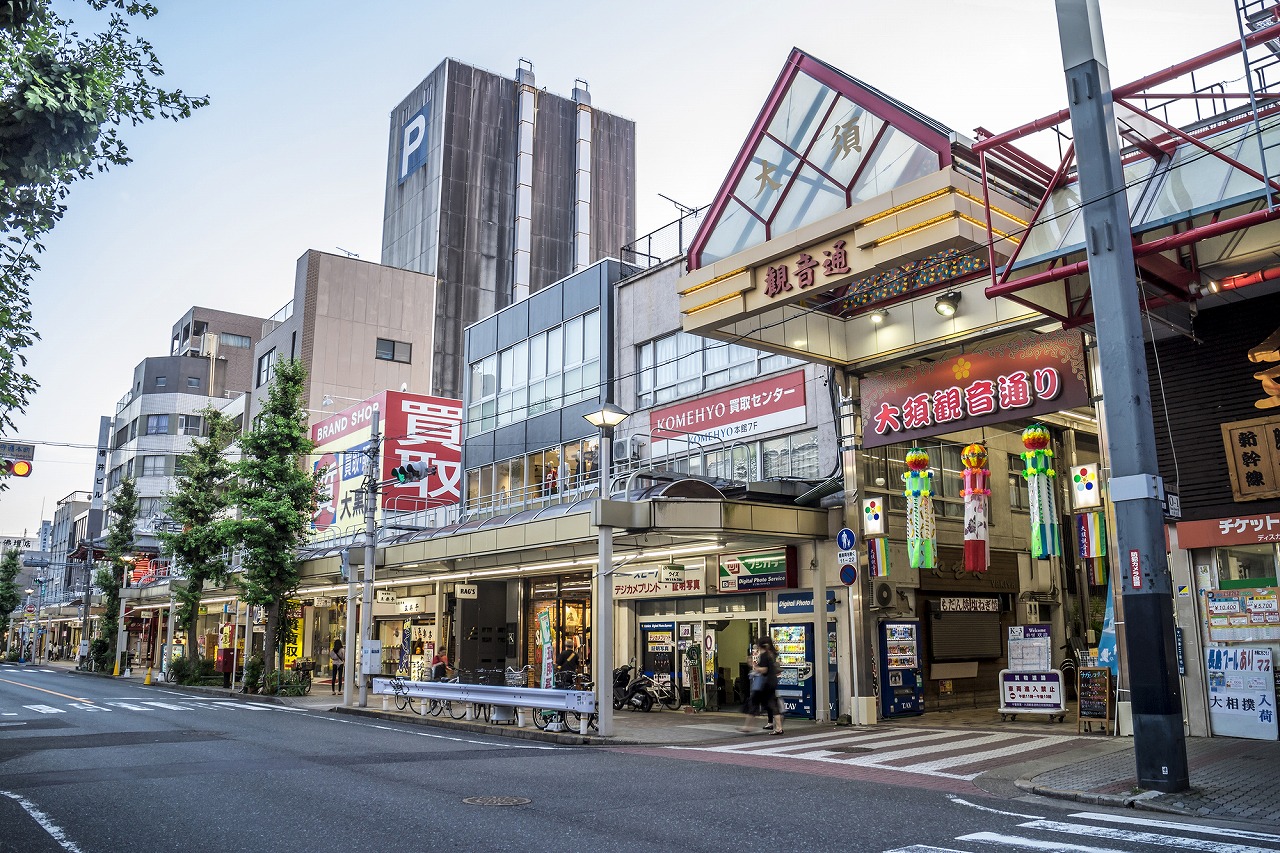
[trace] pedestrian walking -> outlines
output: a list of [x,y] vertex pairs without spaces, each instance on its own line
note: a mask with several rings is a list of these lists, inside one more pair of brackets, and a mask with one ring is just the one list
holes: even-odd
[[776,648],[770,639],[766,637],[759,641],[753,663],[750,678],[751,691],[744,709],[745,716],[744,725],[741,731],[746,734],[752,731],[753,717],[761,713],[772,719],[772,735],[783,735],[782,709],[777,694],[778,677],[780,673]]
[[335,639],[330,656],[332,666],[331,673],[332,677],[331,684],[331,693],[336,695],[338,685],[343,682],[345,670],[345,655],[343,645],[341,639]]

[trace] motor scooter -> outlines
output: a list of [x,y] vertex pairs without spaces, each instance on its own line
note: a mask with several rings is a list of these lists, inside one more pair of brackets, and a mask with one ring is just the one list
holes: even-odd
[[648,712],[653,708],[654,697],[647,684],[647,679],[638,676],[633,663],[616,668],[613,672],[613,706],[615,710],[628,710]]

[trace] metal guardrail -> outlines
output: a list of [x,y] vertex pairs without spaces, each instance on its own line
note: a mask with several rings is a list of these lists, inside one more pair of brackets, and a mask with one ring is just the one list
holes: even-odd
[[[401,694],[416,698],[456,701],[471,704],[483,704],[574,712],[588,714],[596,712],[596,695],[589,691],[500,686],[449,682],[426,682],[398,679]],[[373,677],[373,693],[381,695],[397,695],[391,683],[397,679],[388,677]]]

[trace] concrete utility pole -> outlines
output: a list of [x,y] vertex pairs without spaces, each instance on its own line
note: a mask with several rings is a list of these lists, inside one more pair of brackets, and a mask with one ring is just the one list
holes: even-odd
[[[373,594],[374,565],[376,556],[376,506],[380,473],[380,411],[375,408],[372,415],[372,429],[369,453],[369,469],[366,473],[365,488],[365,541],[363,582],[363,599],[361,607],[360,628],[361,656],[363,660],[366,643],[372,640],[371,625]],[[367,707],[368,682],[361,663],[358,707]],[[348,608],[348,621],[351,612]]]
[[1110,498],[1114,504],[1128,653],[1138,786],[1167,793],[1186,790],[1189,782],[1175,648],[1171,578],[1167,562],[1150,395],[1126,190],[1124,182],[1098,0],[1055,0],[1086,232],[1091,292],[1099,351],[1111,465]]

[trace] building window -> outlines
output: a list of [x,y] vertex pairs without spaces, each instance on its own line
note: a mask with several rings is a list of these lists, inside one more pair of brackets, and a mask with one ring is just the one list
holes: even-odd
[[1026,480],[1021,473],[1025,467],[1020,454],[1008,454],[1008,478],[1010,507],[1016,510],[1029,511],[1030,507],[1029,491]]
[[639,346],[638,356],[637,407],[645,408],[698,394],[770,373],[803,363],[797,358],[763,353],[755,349],[678,332]]
[[178,415],[178,434],[185,436],[200,436],[202,433],[202,426],[203,420],[201,416],[195,415]]
[[155,376],[154,381],[155,387],[159,388],[166,387],[167,383],[167,377],[163,376]]
[[248,348],[252,346],[252,339],[248,336],[234,334],[224,332],[219,334],[220,343],[225,346],[240,348]]
[[471,381],[468,397],[468,428],[470,432],[482,432],[595,397],[600,384],[600,312],[594,310],[471,364]]
[[166,457],[159,455],[150,455],[142,457],[142,463],[141,476],[145,477],[152,476],[164,476],[166,473]]
[[376,340],[375,359],[391,361],[401,363],[411,363],[411,344],[403,342],[380,338]]
[[165,414],[146,415],[146,435],[163,435],[168,434],[169,426],[169,416]]
[[126,461],[124,477],[127,479],[134,479],[135,461],[135,457],[131,457]]
[[863,451],[861,455],[862,481],[869,488],[882,489],[889,494],[889,506],[891,510],[906,511],[906,499],[903,493],[903,476],[907,471],[905,456],[912,447],[920,447],[928,453],[933,474],[933,497],[936,514],[940,517],[962,519],[964,514],[963,501],[959,494],[962,484],[962,465],[960,458],[963,446],[959,444],[931,439],[921,439],[920,441],[894,444]]
[[136,439],[138,432],[138,419],[136,418],[129,423],[129,440]]
[[261,387],[268,384],[274,375],[274,368],[277,358],[277,350],[274,347],[258,359],[256,387]]
[[188,388],[199,388],[201,384],[201,381],[199,377],[187,377],[186,382]]
[[138,514],[139,518],[144,518],[163,515],[164,506],[164,499],[159,497],[141,497],[138,502]]

